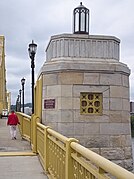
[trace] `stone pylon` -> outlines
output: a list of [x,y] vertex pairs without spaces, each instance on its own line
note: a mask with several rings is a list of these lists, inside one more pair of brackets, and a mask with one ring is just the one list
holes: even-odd
[[46,50],[46,61],[42,67],[40,72],[43,76],[42,122],[46,125],[50,126],[55,130],[64,135],[70,137],[74,137],[78,139],[80,143],[103,156],[115,162],[128,169],[132,169],[132,152],[130,126],[129,104],[129,77],[130,71],[127,66],[119,61],[120,40],[118,38],[111,36],[102,36],[67,34],[62,34],[60,35],[52,36]]
[[120,41],[118,38],[111,36],[89,35],[89,11],[81,2],[79,6],[73,10],[73,22],[74,20],[73,34],[64,34],[52,36],[48,44],[46,51],[46,61],[42,67],[40,73],[43,77],[43,87],[42,91],[43,96],[42,101],[42,121],[45,125],[49,125],[55,130],[68,137],[74,137],[78,139],[81,144],[105,157],[130,170],[132,170],[132,150],[130,126],[129,78],[130,71],[126,64],[120,63]]

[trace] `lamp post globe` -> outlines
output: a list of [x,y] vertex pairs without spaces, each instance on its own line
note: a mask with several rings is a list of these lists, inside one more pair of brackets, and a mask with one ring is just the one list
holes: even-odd
[[29,51],[29,56],[31,60],[31,64],[32,74],[32,114],[34,114],[34,73],[35,63],[34,65],[35,56],[37,49],[37,43],[36,45],[32,39],[32,43],[30,45],[29,43],[28,53]]

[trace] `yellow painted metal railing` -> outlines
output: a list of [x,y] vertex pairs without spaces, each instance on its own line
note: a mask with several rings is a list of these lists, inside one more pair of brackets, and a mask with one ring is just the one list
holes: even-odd
[[[18,116],[21,122],[20,130],[23,136],[31,140],[31,144],[33,145],[33,151],[39,154],[39,157],[43,167],[49,178],[56,179],[108,179],[112,178],[121,179],[134,179],[134,174],[117,165],[101,156],[93,152],[79,144],[77,140],[73,138],[68,138],[55,131],[49,127],[44,125],[40,123],[40,119],[36,116],[33,115],[31,119],[27,116],[21,113],[17,113]],[[28,129],[23,129],[29,127],[29,133],[27,131]],[[32,124],[28,124],[27,119],[30,123]],[[30,132],[32,129],[32,133]]]
[[18,116],[20,122],[19,129],[22,137],[28,140],[28,141],[32,140],[30,139],[31,137],[29,136],[31,136],[30,132],[31,134],[31,117],[23,113],[17,112],[17,116]]

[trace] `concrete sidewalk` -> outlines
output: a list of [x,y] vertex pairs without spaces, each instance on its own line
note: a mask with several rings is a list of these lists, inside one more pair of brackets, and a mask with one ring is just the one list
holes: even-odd
[[36,155],[32,153],[30,145],[28,141],[22,139],[17,129],[17,140],[11,140],[10,134],[9,131],[9,126],[6,125],[7,119],[5,118],[1,119],[0,120],[0,179],[32,179],[47,179],[48,177],[46,176],[42,167],[37,156]]

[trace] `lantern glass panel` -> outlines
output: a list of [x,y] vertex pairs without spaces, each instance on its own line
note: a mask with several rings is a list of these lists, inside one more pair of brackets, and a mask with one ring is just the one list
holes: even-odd
[[75,30],[76,32],[79,31],[79,15],[78,11],[75,15]]
[[89,16],[90,15],[86,14],[86,32],[89,32]]
[[84,31],[85,31],[85,13],[83,11],[81,14],[81,26],[80,24],[81,29],[79,30]]
[[32,43],[33,44],[29,44],[29,50],[31,53],[34,52],[36,53],[37,47],[37,45]]

